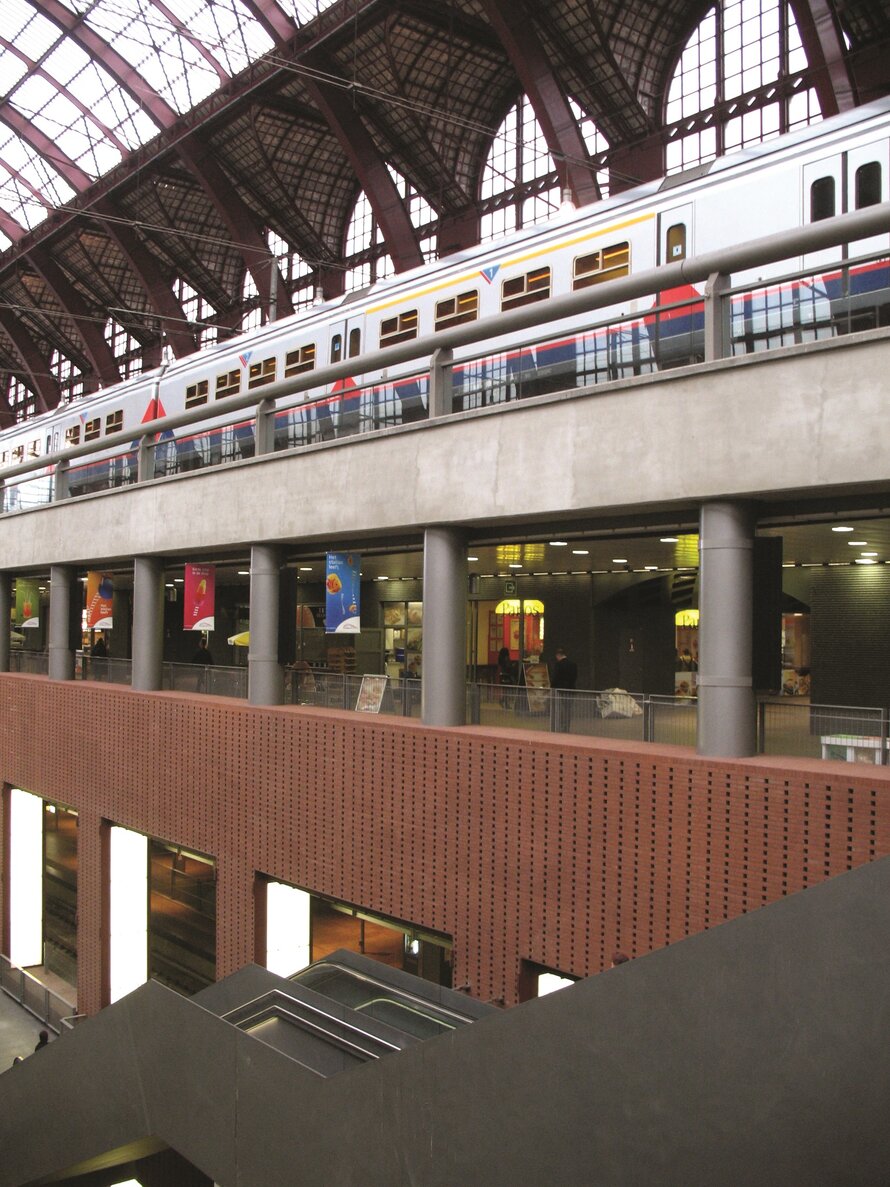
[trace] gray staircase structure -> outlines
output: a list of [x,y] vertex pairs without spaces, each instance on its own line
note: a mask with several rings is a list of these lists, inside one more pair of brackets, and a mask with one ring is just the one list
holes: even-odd
[[[890,1173],[890,859],[884,859],[512,1010],[494,1009],[348,954],[329,958],[372,986],[355,1008],[315,988],[250,967],[190,1000],[150,982],[0,1078],[0,1187],[77,1179],[84,1187],[112,1183],[109,1166],[146,1167],[170,1150],[219,1187],[400,1187],[498,1187],[519,1182],[579,1185],[787,1186],[884,1185]],[[462,1022],[426,1042],[361,1006],[399,998],[405,989],[412,1009],[463,1013]],[[322,1068],[310,1057],[325,1026],[336,1057]],[[358,1035],[370,1050],[357,1058]]]

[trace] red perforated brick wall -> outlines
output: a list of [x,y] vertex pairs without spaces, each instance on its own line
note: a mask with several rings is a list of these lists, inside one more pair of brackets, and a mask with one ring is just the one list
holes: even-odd
[[629,746],[515,731],[433,730],[402,719],[294,708],[258,708],[234,701],[2,675],[0,679],[0,779],[79,810],[79,1009],[91,1013],[103,1004],[104,885],[103,822],[110,821],[210,854],[218,861],[218,974],[223,976],[255,957],[254,882],[257,871],[454,937],[455,979],[481,998],[515,1002],[522,959],[579,976],[600,970],[616,947],[639,955],[890,852],[890,773],[881,768],[788,760],[726,761],[698,758],[682,748]]

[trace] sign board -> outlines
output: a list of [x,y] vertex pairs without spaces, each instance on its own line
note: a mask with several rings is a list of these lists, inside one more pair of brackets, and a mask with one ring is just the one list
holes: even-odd
[[374,713],[379,713],[388,682],[388,675],[364,675],[362,680],[354,711]]

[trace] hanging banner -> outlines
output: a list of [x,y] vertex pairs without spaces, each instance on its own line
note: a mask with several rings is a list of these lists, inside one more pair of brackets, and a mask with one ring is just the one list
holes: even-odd
[[353,553],[328,553],[326,560],[326,606],[325,627],[326,633],[360,633],[360,556]]
[[23,629],[35,629],[39,627],[39,586],[36,580],[16,577],[16,594],[15,617],[16,623]]
[[183,630],[211,631],[215,629],[215,565],[206,565],[186,564],[184,578]]
[[90,571],[87,575],[86,598],[86,623],[87,629],[113,629],[112,609],[113,583],[111,574]]

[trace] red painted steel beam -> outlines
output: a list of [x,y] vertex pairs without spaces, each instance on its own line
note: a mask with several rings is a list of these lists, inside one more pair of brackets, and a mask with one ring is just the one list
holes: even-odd
[[789,0],[809,66],[813,72],[813,82],[823,115],[828,116],[853,108],[857,102],[854,85],[848,69],[844,42],[833,4],[828,0]]
[[105,339],[102,326],[97,322],[94,314],[60,267],[44,249],[33,249],[27,255],[28,260],[54,294],[62,308],[73,320],[80,336],[97,378],[104,387],[119,382],[121,378],[115,359]]
[[273,0],[242,0],[242,4],[250,11],[262,25],[271,38],[279,45],[288,41],[297,33],[298,28]]
[[0,108],[0,119],[23,140],[27,142],[67,183],[72,189],[79,192],[89,187],[94,179],[82,169],[63,152],[54,141],[9,103],[5,103]]
[[176,358],[184,357],[198,349],[198,343],[195,335],[189,328],[185,312],[170,286],[165,280],[154,258],[139,237],[120,217],[110,201],[104,199],[94,208],[97,215],[104,216],[103,227],[107,234],[114,239],[143,288],[162,325],[163,333]]
[[[35,394],[38,412],[47,411],[57,406],[60,400],[61,392],[57,381],[50,371],[49,362],[40,351],[35,341],[18,315],[7,308],[0,308],[0,326],[12,343],[15,350],[21,359],[28,378],[28,385]],[[0,414],[0,424],[10,424],[14,418],[11,410],[1,409]]]
[[327,60],[318,53],[303,55],[302,63],[315,73],[303,75],[301,82],[320,111],[346,154],[368,199],[397,273],[422,264],[423,258],[415,231],[401,197],[384,161],[375,148],[371,136],[348,97],[348,83],[340,78],[335,82],[325,82],[325,77],[336,78],[336,71]]
[[[269,309],[272,289],[271,282],[272,268],[278,266],[257,226],[253,215],[234,190],[233,184],[196,134],[181,142],[178,147],[180,155],[202,184],[241,253],[246,267],[254,281],[264,308]],[[285,281],[279,268],[277,286],[277,316],[284,316],[292,312],[293,308]]]
[[517,0],[481,0],[483,9],[503,45],[522,86],[534,109],[564,188],[568,188],[576,205],[583,205],[601,198],[584,141],[568,101],[534,29],[533,18]]

